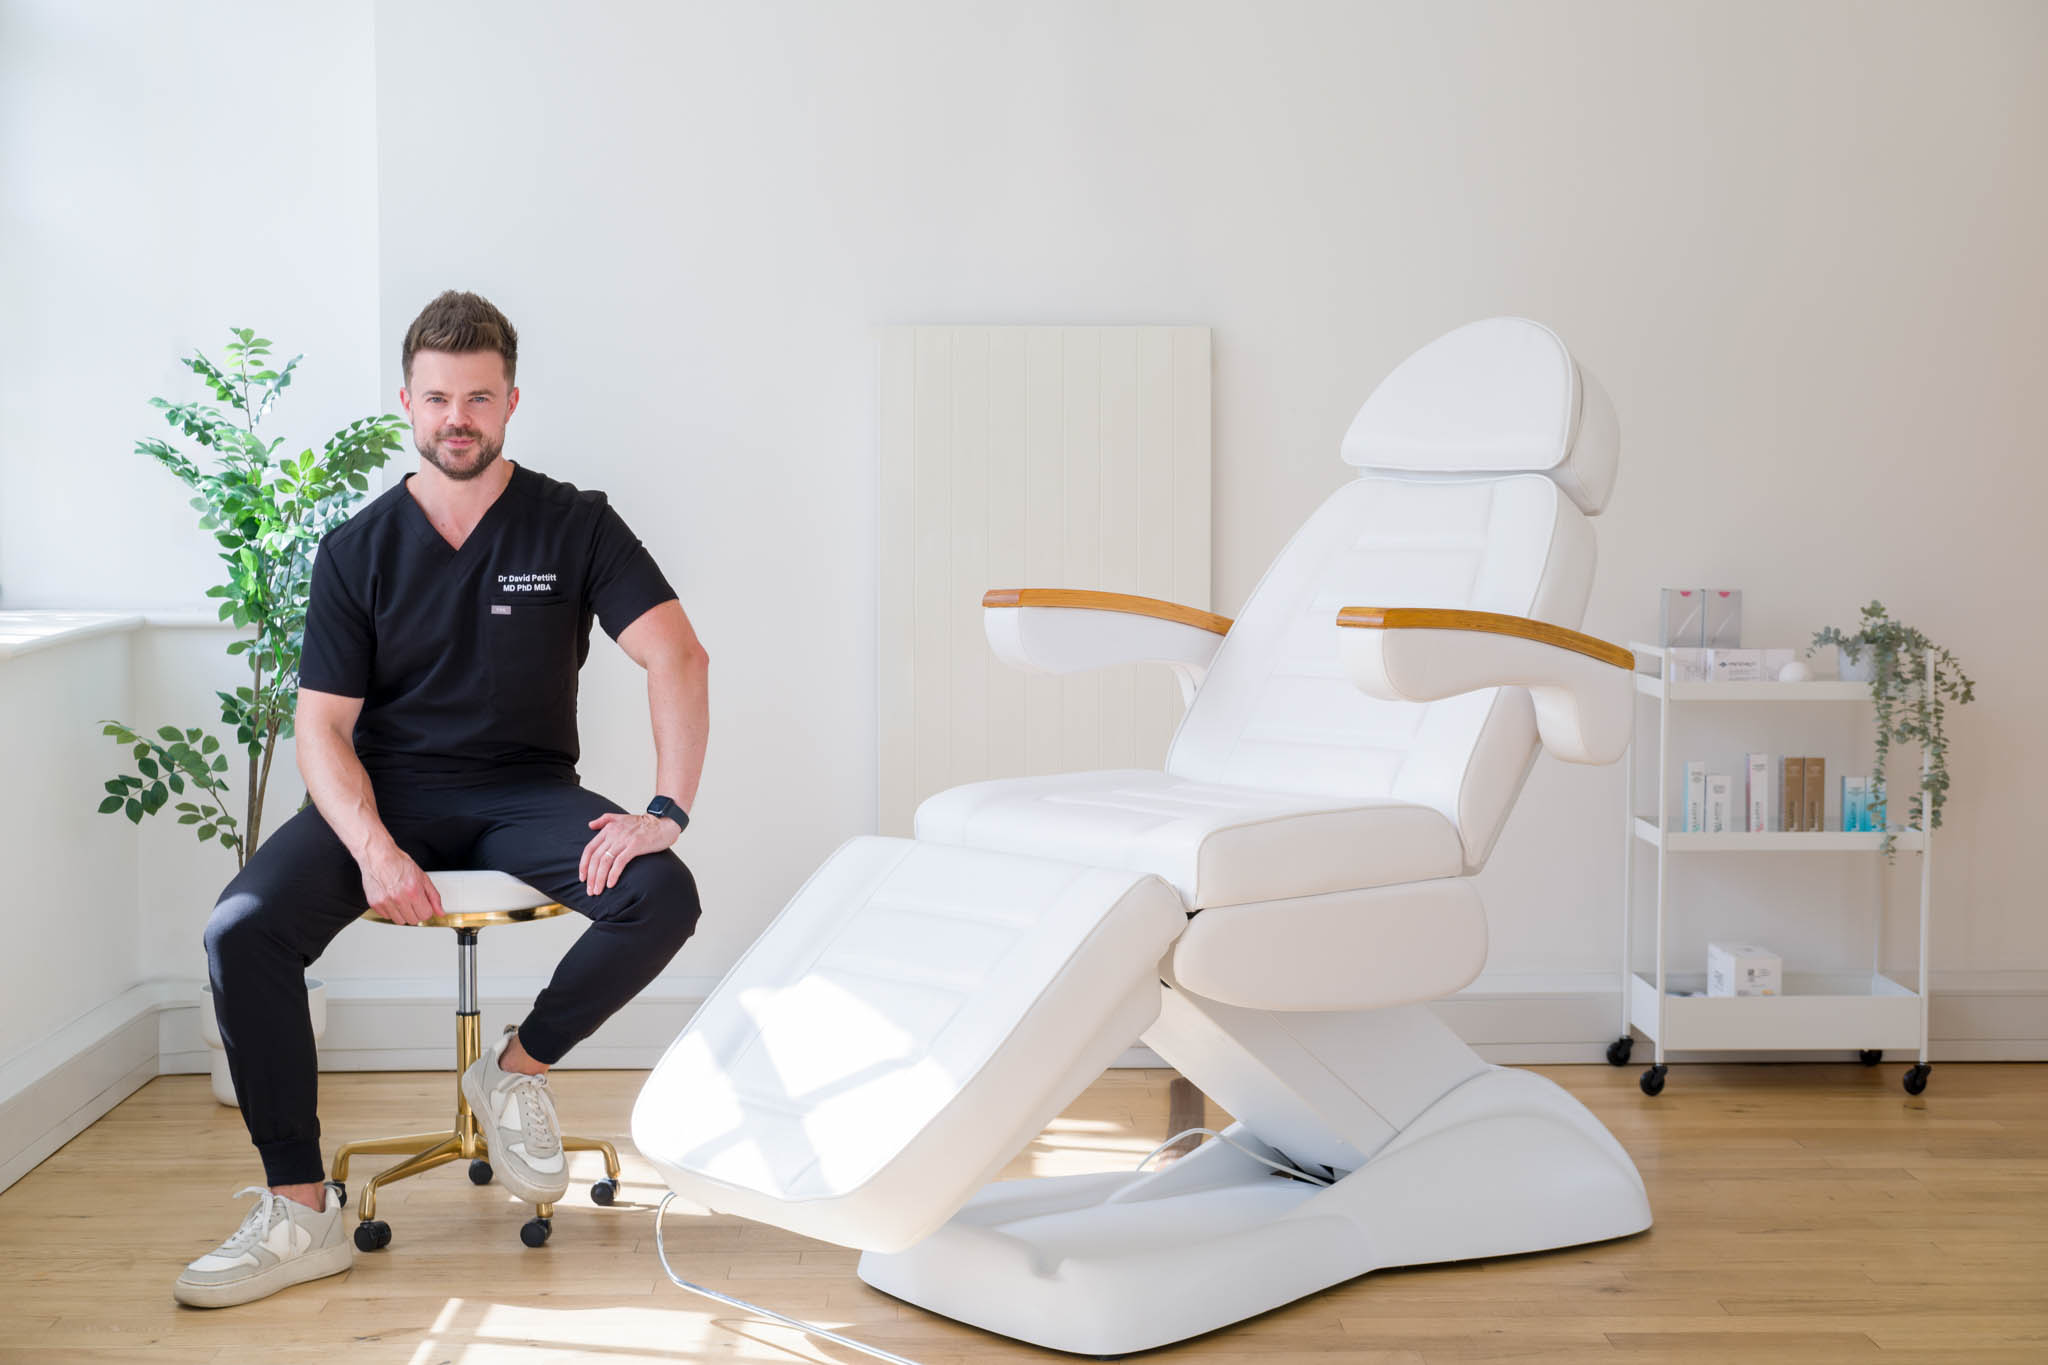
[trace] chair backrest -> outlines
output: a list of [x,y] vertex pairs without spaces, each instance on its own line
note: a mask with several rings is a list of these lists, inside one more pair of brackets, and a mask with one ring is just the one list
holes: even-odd
[[1359,412],[1343,442],[1343,458],[1361,473],[1319,507],[1273,563],[1230,629],[1175,738],[1165,769],[1188,779],[1288,792],[1399,800],[1439,809],[1459,830],[1469,871],[1484,865],[1539,744],[1531,702],[1522,688],[1495,688],[1431,703],[1385,703],[1357,690],[1340,667],[1335,616],[1346,605],[1460,608],[1520,615],[1575,629],[1581,624],[1596,559],[1591,523],[1612,490],[1619,434],[1607,395],[1548,328],[1522,319],[1497,318],[1459,328],[1414,354],[1383,381]]

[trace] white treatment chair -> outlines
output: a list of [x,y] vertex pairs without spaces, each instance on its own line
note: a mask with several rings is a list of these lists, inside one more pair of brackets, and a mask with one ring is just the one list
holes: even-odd
[[[1155,659],[1179,670],[1191,702],[1162,771],[1087,772],[966,784],[923,802],[912,840],[855,837],[835,852],[731,971],[649,1077],[633,1113],[633,1141],[682,1198],[863,1251],[862,1280],[928,1310],[1046,1348],[1106,1356],[1155,1347],[1230,1324],[1380,1267],[1506,1255],[1622,1237],[1651,1223],[1642,1181],[1623,1149],[1586,1109],[1546,1078],[1482,1062],[1427,1007],[1473,980],[1487,957],[1486,914],[1473,887],[1541,745],[1571,763],[1609,763],[1623,755],[1632,719],[1630,653],[1578,633],[1596,562],[1592,524],[1615,480],[1619,435],[1609,399],[1547,327],[1504,317],[1461,327],[1408,358],[1371,394],[1341,448],[1358,473],[1319,508],[1278,556],[1235,622],[1145,599],[1024,589],[989,593],[985,616],[993,649],[1012,665],[1052,672]],[[1127,1046],[1139,1038],[1238,1119],[1226,1136],[1159,1170],[987,1183]]]

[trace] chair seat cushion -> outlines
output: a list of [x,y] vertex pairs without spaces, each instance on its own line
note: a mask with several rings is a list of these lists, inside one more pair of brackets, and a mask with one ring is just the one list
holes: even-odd
[[1156,874],[1179,891],[1190,910],[1463,875],[1463,848],[1454,826],[1436,810],[1390,799],[1287,794],[1190,781],[1152,770],[1108,770],[971,783],[934,795],[921,805],[914,820],[917,839]]

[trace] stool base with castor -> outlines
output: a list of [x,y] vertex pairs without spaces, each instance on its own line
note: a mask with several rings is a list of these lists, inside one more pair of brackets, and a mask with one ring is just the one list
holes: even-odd
[[[391,1243],[391,1227],[375,1217],[376,1193],[385,1186],[457,1160],[468,1160],[471,1183],[484,1186],[492,1181],[488,1145],[460,1087],[460,1075],[482,1055],[477,979],[477,940],[480,929],[489,924],[528,922],[564,913],[567,907],[549,902],[482,909],[448,910],[447,905],[458,887],[472,892],[464,900],[474,900],[478,889],[460,878],[495,878],[484,890],[504,900],[508,891],[497,883],[509,883],[512,900],[533,900],[541,895],[503,873],[431,873],[443,899],[444,913],[424,922],[422,927],[447,927],[456,930],[458,951],[455,1126],[450,1130],[363,1140],[343,1144],[336,1152],[329,1181],[345,1205],[348,1199],[346,1181],[351,1158],[371,1154],[412,1153],[405,1159],[371,1177],[360,1193],[354,1241],[358,1251],[379,1251]],[[591,1186],[592,1202],[607,1207],[615,1201],[621,1169],[615,1147],[608,1141],[563,1135],[564,1152],[595,1151],[603,1153],[607,1176]],[[545,1245],[552,1231],[553,1203],[543,1203],[520,1229],[521,1241],[530,1248]],[[363,917],[381,923],[393,923],[370,911]]]

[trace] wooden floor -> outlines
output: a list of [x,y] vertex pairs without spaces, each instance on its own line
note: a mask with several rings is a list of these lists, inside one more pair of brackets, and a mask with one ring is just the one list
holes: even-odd
[[[1633,1155],[1648,1184],[1657,1225],[1624,1242],[1487,1262],[1376,1273],[1261,1318],[1140,1359],[1285,1365],[1308,1360],[1414,1365],[1475,1361],[1755,1362],[2048,1362],[2048,1065],[1938,1065],[1924,1097],[1906,1097],[1892,1065],[1676,1066],[1660,1099],[1639,1094],[1635,1068],[1537,1067],[1585,1101]],[[869,1358],[689,1295],[668,1284],[654,1257],[650,1208],[662,1191],[623,1135],[640,1073],[561,1072],[554,1083],[566,1127],[616,1139],[627,1167],[619,1205],[603,1210],[588,1203],[597,1158],[584,1156],[548,1247],[527,1251],[516,1238],[526,1210],[496,1187],[473,1188],[455,1165],[391,1188],[378,1207],[395,1232],[388,1250],[358,1256],[354,1270],[236,1310],[181,1310],[169,1296],[176,1270],[232,1231],[246,1205],[228,1197],[257,1173],[236,1113],[212,1102],[204,1076],[158,1078],[0,1197],[0,1362],[346,1362],[350,1365],[672,1361],[859,1362]],[[737,1220],[671,1209],[667,1234],[681,1274],[930,1364],[1068,1359],[952,1324],[867,1290],[853,1275],[854,1253]],[[1007,1171],[1009,1176],[1127,1168],[1165,1135],[1170,1072],[1108,1072]],[[327,1140],[426,1129],[445,1120],[453,1083],[420,1073],[323,1076]]]

